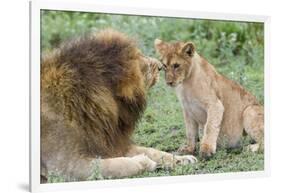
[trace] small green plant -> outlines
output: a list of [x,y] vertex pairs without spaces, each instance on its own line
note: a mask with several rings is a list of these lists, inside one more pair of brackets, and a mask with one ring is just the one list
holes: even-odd
[[100,163],[100,158],[98,158],[94,160],[93,163],[93,169],[91,175],[88,179],[89,180],[102,180],[104,179],[101,172]]
[[53,172],[53,171],[49,173],[48,178],[48,183],[56,183],[65,182],[66,180],[66,178],[56,172]]

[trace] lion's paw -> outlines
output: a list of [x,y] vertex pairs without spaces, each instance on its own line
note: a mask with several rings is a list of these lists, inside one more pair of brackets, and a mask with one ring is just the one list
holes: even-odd
[[192,155],[186,155],[182,156],[176,156],[176,164],[181,165],[186,165],[191,163],[195,163],[197,162],[197,158]]

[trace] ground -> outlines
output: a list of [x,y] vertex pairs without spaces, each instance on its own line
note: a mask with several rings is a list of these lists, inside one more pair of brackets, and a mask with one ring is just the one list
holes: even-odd
[[[42,50],[45,51],[56,47],[59,43],[72,37],[82,35],[85,33],[94,32],[108,27],[124,32],[137,40],[140,48],[147,56],[158,57],[153,47],[153,42],[155,38],[160,38],[167,41],[177,40],[194,42],[198,52],[214,65],[219,72],[242,85],[257,97],[261,104],[263,104],[264,98],[264,50],[263,41],[264,29],[262,23],[214,21],[209,20],[187,19],[189,20],[170,18],[127,16],[70,12],[42,11]],[[166,86],[163,77],[162,72],[160,81],[152,88],[148,94],[148,103],[147,108],[135,131],[133,138],[136,144],[174,153],[179,147],[185,143],[185,129],[181,107],[173,89]],[[133,178],[140,177],[186,175],[193,174],[218,173],[248,171],[264,170],[264,157],[263,153],[253,153],[249,152],[244,149],[228,150],[222,148],[218,150],[214,157],[207,161],[199,159],[198,163],[185,166],[178,166],[172,170],[160,169],[153,172],[146,172]],[[49,182],[61,182],[65,180],[62,177],[55,174],[49,180]],[[250,143],[250,138],[244,137],[242,143],[246,145]],[[102,179],[98,172],[93,174],[92,179]]]

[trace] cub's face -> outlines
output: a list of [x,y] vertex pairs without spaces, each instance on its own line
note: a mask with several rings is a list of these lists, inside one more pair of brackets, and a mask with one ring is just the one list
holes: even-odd
[[156,39],[154,45],[155,43],[155,48],[160,55],[162,63],[163,63],[163,68],[165,72],[165,79],[168,86],[174,87],[181,83],[188,77],[192,67],[192,61],[195,51],[195,47],[193,43],[189,42],[185,43],[181,42],[171,43],[167,43],[161,40],[157,39]]

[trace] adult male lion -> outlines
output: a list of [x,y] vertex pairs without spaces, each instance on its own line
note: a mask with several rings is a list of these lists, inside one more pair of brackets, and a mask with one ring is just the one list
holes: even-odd
[[134,41],[123,34],[110,30],[106,30],[94,35],[90,35],[67,42],[50,53],[44,54],[41,64],[41,179],[44,183],[51,172],[55,172],[65,177],[66,181],[77,180],[86,180],[92,174],[94,169],[99,168],[101,173],[104,177],[122,177],[134,175],[146,170],[154,170],[157,164],[164,164],[170,166],[176,164],[186,164],[197,160],[192,156],[177,156],[150,148],[140,147],[132,144],[130,137],[135,128],[136,124],[145,108],[146,100],[145,96],[148,88],[155,84],[158,78],[158,68],[159,62],[155,59],[144,56],[138,49]]

